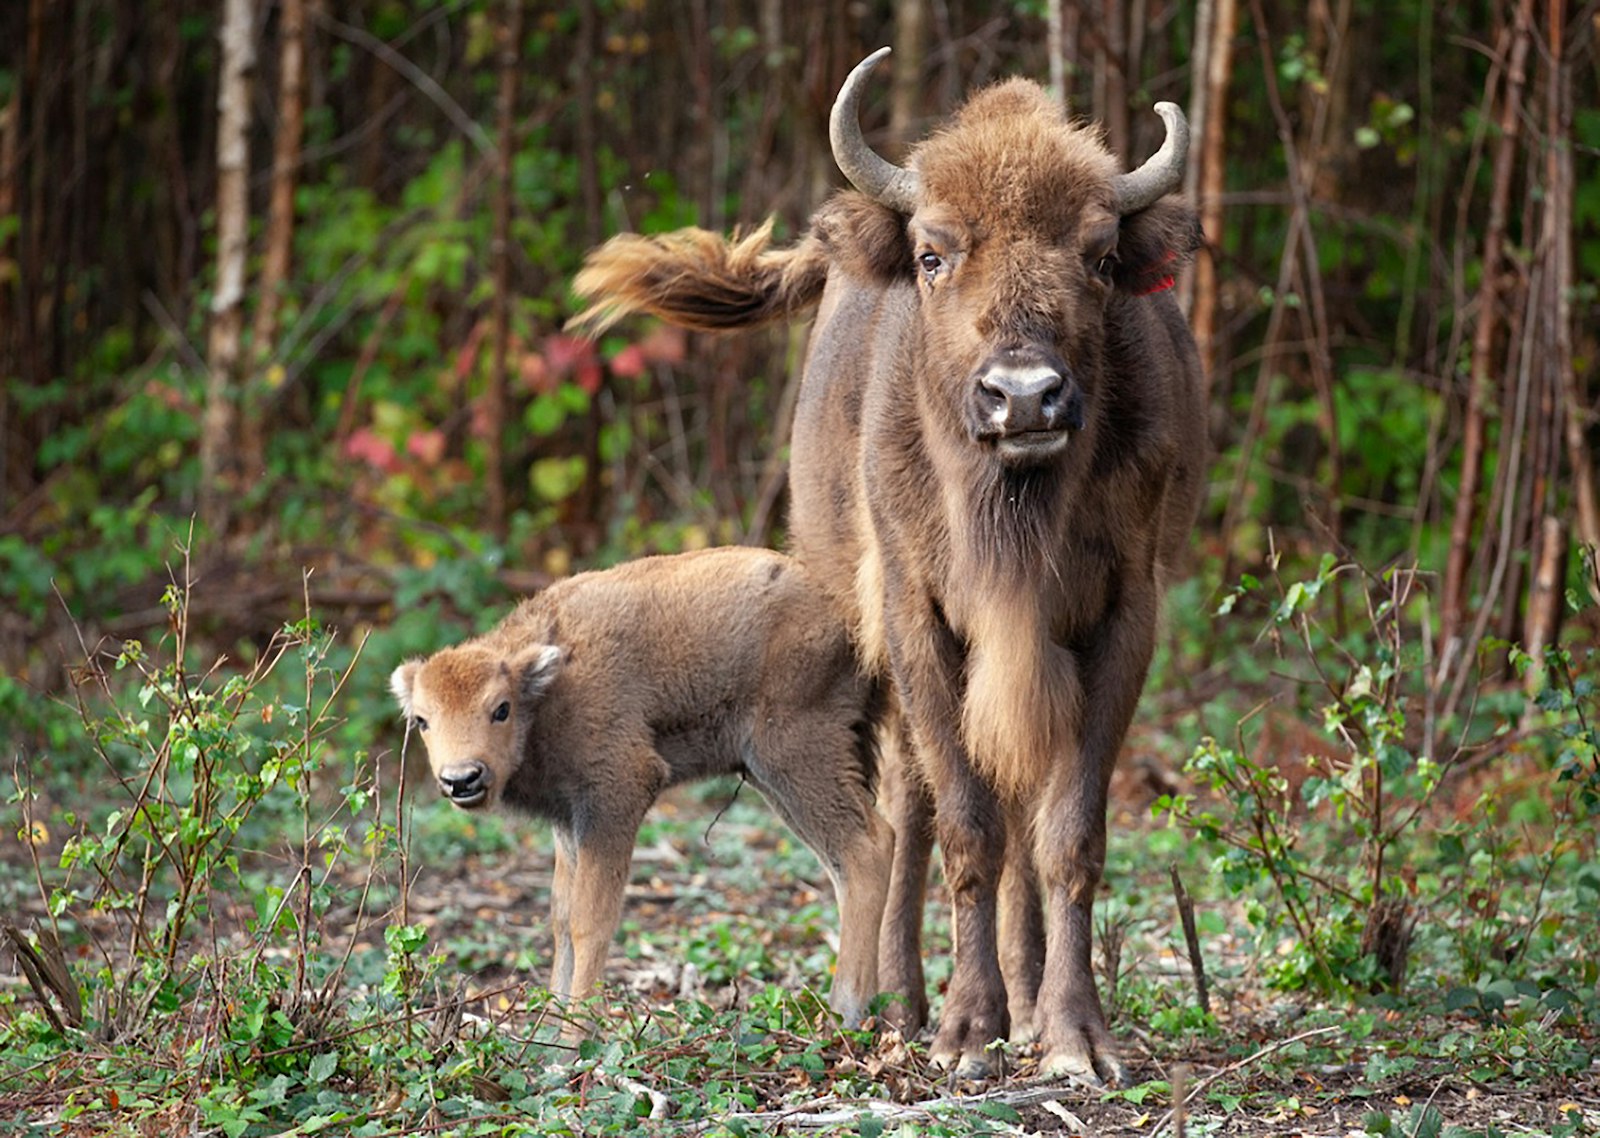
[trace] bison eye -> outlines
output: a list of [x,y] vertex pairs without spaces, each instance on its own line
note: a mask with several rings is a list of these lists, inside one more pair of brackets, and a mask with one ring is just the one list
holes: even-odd
[[509,702],[503,701],[494,709],[491,715],[491,720],[496,723],[505,721],[509,718],[510,712],[510,707]]
[[943,265],[942,258],[935,252],[922,252],[917,259],[919,264],[922,269],[931,279]]
[[418,731],[422,732],[426,732],[429,726],[427,720],[420,716],[413,717],[413,724]]
[[1115,254],[1108,254],[1099,258],[1094,265],[1094,273],[1104,281],[1110,281],[1118,265],[1118,259]]

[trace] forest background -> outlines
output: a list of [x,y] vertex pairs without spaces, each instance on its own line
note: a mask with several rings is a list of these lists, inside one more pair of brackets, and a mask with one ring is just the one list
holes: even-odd
[[[183,992],[211,967],[180,950],[217,874],[252,872],[221,857],[279,777],[312,801],[325,766],[377,771],[398,749],[386,670],[493,622],[514,597],[575,569],[712,543],[783,543],[786,445],[805,329],[718,339],[638,324],[592,344],[564,334],[569,282],[585,251],[616,231],[775,224],[787,238],[840,181],[826,146],[827,109],[849,67],[882,43],[896,49],[867,102],[867,136],[892,155],[988,80],[1019,73],[1047,82],[1132,165],[1160,143],[1154,101],[1180,102],[1194,126],[1187,189],[1203,218],[1207,244],[1178,286],[1206,363],[1213,458],[1208,494],[1135,743],[1149,800],[1218,859],[1258,951],[1288,958],[1273,983],[1319,994],[1401,990],[1418,922],[1446,928],[1457,963],[1432,974],[1451,1011],[1487,1024],[1520,1002],[1587,1057],[1597,996],[1594,726],[1600,416],[1600,3],[1516,0],[1449,5],[1240,0],[818,0],[586,0],[556,5],[504,0],[17,1],[0,9],[0,719],[18,812],[5,897],[70,943],[116,927],[130,948],[94,957],[130,992]],[[20,987],[1,1011],[11,1032],[104,1029],[109,1004],[48,1025],[23,1013]],[[246,935],[312,928],[287,900]],[[272,670],[298,657],[305,699],[286,703]],[[94,791],[144,771],[127,810]],[[420,942],[386,945],[392,962],[426,957]],[[186,814],[198,787],[216,791],[215,811]]]

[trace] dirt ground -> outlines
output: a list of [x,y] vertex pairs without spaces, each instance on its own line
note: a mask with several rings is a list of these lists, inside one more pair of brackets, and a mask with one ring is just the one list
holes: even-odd
[[[1134,1084],[1180,1080],[1190,1104],[1177,1119],[1172,1094],[1152,1093],[1137,1101],[1070,1085],[1042,1083],[1031,1075],[1036,1058],[1024,1049],[1011,1056],[1006,1074],[985,1083],[956,1085],[926,1065],[922,1050],[884,1032],[868,1054],[838,1054],[837,1063],[861,1065],[894,1092],[880,1101],[841,1100],[820,1079],[809,1095],[763,1086],[747,1123],[761,1132],[857,1131],[863,1113],[880,1118],[889,1128],[957,1113],[978,1115],[1000,1102],[1017,1113],[1012,1132],[1070,1135],[1226,1135],[1244,1138],[1348,1138],[1368,1133],[1363,1121],[1376,1111],[1400,1122],[1422,1107],[1436,1111],[1445,1135],[1568,1135],[1600,1134],[1600,1062],[1586,1079],[1533,1077],[1517,1085],[1479,1085],[1448,1060],[1423,1057],[1413,1068],[1373,1082],[1357,1048],[1348,1062],[1294,1064],[1285,1045],[1339,1037],[1341,1028],[1324,1014],[1310,1030],[1301,1022],[1308,1009],[1241,1002],[1219,1011],[1220,1032],[1181,1043],[1154,1037],[1135,1024],[1113,1019]],[[831,936],[832,903],[819,883],[763,867],[774,851],[793,845],[757,809],[713,822],[716,806],[688,798],[663,804],[673,823],[646,839],[637,852],[624,918],[624,934],[614,946],[607,974],[615,1003],[664,1004],[685,994],[725,1008],[767,982],[753,977],[710,985],[681,954],[691,928],[731,916],[765,924],[779,947],[793,939],[783,925],[800,907],[820,904]],[[476,849],[470,832],[418,861],[407,900],[407,919],[429,926],[432,945],[474,947],[467,971],[467,1008],[483,1010],[520,1006],[523,985],[544,983],[551,948],[547,919],[552,864],[548,840],[533,829],[512,825],[490,849]],[[6,891],[18,925],[42,914],[29,865],[8,842]],[[324,920],[326,936],[382,946],[384,921],[333,911]],[[1174,983],[1189,983],[1181,960],[1133,947],[1132,967],[1164,970]],[[746,855],[743,864],[706,860],[703,833]],[[0,982],[22,989],[25,983],[10,959],[0,960]],[[1391,1132],[1419,1137],[1440,1131],[1408,1124]],[[426,827],[439,803],[418,806],[418,827]],[[518,960],[535,962],[531,975],[517,969]],[[1137,811],[1124,811],[1118,822],[1137,820]]]

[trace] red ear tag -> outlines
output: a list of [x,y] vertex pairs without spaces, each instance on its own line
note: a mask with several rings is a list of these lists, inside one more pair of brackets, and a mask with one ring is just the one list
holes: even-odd
[[1157,275],[1162,267],[1178,259],[1175,251],[1168,249],[1158,262],[1145,271],[1141,277],[1152,282],[1135,291],[1134,295],[1142,296],[1149,295],[1172,288],[1175,284],[1175,276],[1171,274]]

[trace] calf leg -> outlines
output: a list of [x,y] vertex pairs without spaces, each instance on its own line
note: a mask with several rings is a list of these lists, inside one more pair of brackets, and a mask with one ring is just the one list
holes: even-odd
[[588,835],[580,839],[571,874],[570,927],[571,982],[567,995],[579,1001],[591,996],[602,977],[611,942],[619,925],[623,898],[637,826],[636,822],[624,831],[612,830]]
[[590,788],[573,812],[581,821],[570,832],[558,827],[557,882],[560,895],[552,910],[563,915],[566,932],[565,952],[558,945],[557,970],[558,994],[580,1001],[591,996],[602,978],[605,963],[620,920],[623,898],[638,828],[666,779],[666,764],[652,748],[643,742],[587,757],[588,765],[604,789]]
[[551,895],[551,909],[554,950],[553,972],[550,991],[563,999],[572,995],[573,957],[570,920],[572,885],[572,866],[576,851],[575,841],[571,833],[563,827],[556,827],[554,868]]

